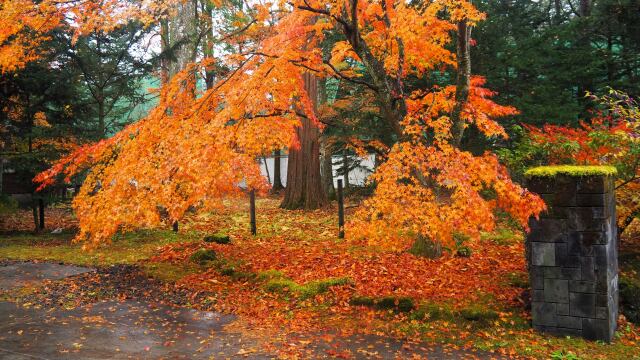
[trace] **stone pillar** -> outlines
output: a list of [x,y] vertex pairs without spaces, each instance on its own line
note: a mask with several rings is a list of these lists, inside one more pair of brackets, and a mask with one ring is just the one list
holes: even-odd
[[527,171],[527,183],[529,190],[540,194],[549,208],[538,220],[532,219],[530,223],[531,231],[527,238],[527,255],[532,296],[532,316],[533,326],[536,330],[563,335],[579,336],[593,340],[611,341],[615,332],[618,313],[618,252],[614,184],[615,169],[607,167],[542,167]]

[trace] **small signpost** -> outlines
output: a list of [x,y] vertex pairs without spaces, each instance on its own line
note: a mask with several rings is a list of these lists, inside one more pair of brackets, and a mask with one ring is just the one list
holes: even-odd
[[344,229],[344,211],[343,188],[343,183],[341,179],[337,180],[338,187],[337,191],[338,209],[339,236],[339,238],[344,238],[345,234]]

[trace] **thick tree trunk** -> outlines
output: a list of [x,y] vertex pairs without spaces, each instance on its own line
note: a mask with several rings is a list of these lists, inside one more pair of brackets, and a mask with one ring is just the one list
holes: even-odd
[[[298,149],[293,148],[289,149],[287,177],[287,185],[285,191],[285,197],[280,207],[287,209],[316,209],[324,206],[328,203],[326,195],[322,186],[320,171],[320,156],[319,137],[320,133],[318,128],[308,117],[301,117],[302,126],[296,130],[300,145]],[[311,99],[317,102],[318,87],[317,84],[317,78],[311,74],[307,73],[304,76],[305,88]]]
[[169,32],[170,46],[173,53],[173,61],[169,63],[169,78],[185,68],[190,63],[195,61],[197,53],[197,44],[198,14],[197,6],[196,2],[192,0],[177,3],[177,11],[176,16],[169,21]]
[[281,178],[281,158],[282,154],[281,150],[275,150],[274,153],[274,172],[273,179],[272,192],[275,193],[282,191],[284,188]]
[[161,82],[164,86],[164,84],[168,83],[170,76],[170,64],[169,53],[171,45],[170,44],[170,30],[168,20],[165,19],[160,21],[161,30],[160,34],[161,42],[161,49],[163,56],[160,62],[160,74]]
[[456,146],[460,147],[465,127],[465,123],[461,115],[468,98],[470,85],[471,65],[469,46],[471,29],[465,20],[458,22],[457,45],[457,65],[456,90],[455,97],[456,101],[451,115],[452,121],[452,143]]
[[331,145],[328,139],[324,135],[321,139],[321,173],[323,188],[326,194],[332,199],[335,194],[335,189],[333,183],[333,169],[332,152]]

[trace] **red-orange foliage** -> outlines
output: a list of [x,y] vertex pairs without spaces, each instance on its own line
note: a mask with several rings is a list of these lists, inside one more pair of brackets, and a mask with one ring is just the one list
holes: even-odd
[[[619,176],[616,189],[618,218],[621,233],[640,215],[640,198],[638,194],[640,189],[640,106],[637,101],[622,93],[612,90],[609,95],[596,99],[603,103],[607,108],[596,117],[588,121],[581,121],[579,127],[572,127],[553,125],[546,125],[540,128],[527,126],[528,134],[532,147],[529,151],[533,153],[540,152],[545,161],[552,164],[612,165],[617,168]],[[534,157],[525,152],[525,156]]]
[[[477,237],[481,230],[491,230],[494,225],[493,210],[504,209],[525,227],[528,217],[539,213],[545,207],[540,199],[511,181],[506,171],[491,153],[475,156],[453,145],[451,132],[455,90],[451,87],[412,91],[404,82],[409,78],[454,69],[456,55],[446,49],[457,22],[465,21],[472,25],[484,17],[468,1],[448,0],[424,2],[419,5],[390,1],[294,1],[254,6],[255,21],[237,37],[229,36],[227,42],[244,41],[254,46],[244,47],[244,52],[219,59],[233,70],[213,88],[195,96],[193,70],[212,65],[208,59],[182,72],[164,87],[159,105],[147,118],[125,130],[112,139],[82,149],[36,178],[44,186],[51,183],[61,171],[68,176],[90,168],[89,176],[74,203],[81,226],[80,238],[90,237],[94,244],[107,240],[119,229],[161,224],[158,207],[167,208],[171,220],[180,219],[191,205],[212,208],[221,197],[239,192],[237,184],[244,179],[249,186],[262,190],[266,186],[253,159],[274,149],[297,145],[294,132],[301,115],[317,121],[312,104],[303,87],[302,73],[311,72],[320,77],[341,77],[369,88],[398,139],[374,177],[378,185],[375,195],[367,203],[353,229],[374,241],[391,240],[392,246],[397,246],[400,239],[420,234],[445,243],[450,243],[454,231]],[[465,126],[477,126],[485,136],[505,136],[504,130],[493,118],[516,113],[513,108],[500,106],[490,101],[491,91],[482,88],[483,81],[477,77],[473,82],[469,100],[460,115]],[[337,32],[347,39],[334,44],[331,59],[325,62],[319,46],[328,32]],[[365,74],[372,78],[372,84],[365,81]]]

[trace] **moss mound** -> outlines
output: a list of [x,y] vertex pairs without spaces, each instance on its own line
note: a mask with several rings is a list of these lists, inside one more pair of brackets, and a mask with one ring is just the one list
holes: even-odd
[[214,234],[212,235],[204,236],[203,241],[209,243],[225,244],[230,244],[231,240],[229,236],[224,234]]
[[201,248],[195,252],[190,256],[190,260],[195,263],[201,264],[202,265],[210,261],[215,261],[216,259],[216,254],[214,250]]
[[485,324],[498,319],[499,316],[497,312],[485,306],[479,305],[471,305],[458,310],[454,309],[448,304],[425,303],[419,306],[416,310],[411,313],[410,317],[412,320],[427,321],[432,321],[443,320],[453,322],[457,320],[463,320]]
[[378,298],[374,298],[365,296],[356,296],[351,299],[350,304],[354,306],[365,306],[380,310],[392,310],[400,312],[409,312],[415,308],[415,304],[412,298],[406,297],[401,297],[387,296]]
[[554,177],[559,175],[563,175],[579,177],[586,176],[613,176],[617,175],[617,169],[612,166],[587,166],[565,165],[560,165],[556,166],[542,166],[529,169],[525,173],[525,177]]
[[302,285],[298,284],[294,281],[284,276],[282,272],[275,270],[268,270],[260,273],[256,276],[259,280],[266,281],[263,288],[267,291],[277,293],[290,293],[301,299],[307,299],[315,297],[317,295],[328,291],[330,287],[344,285],[352,283],[351,279],[345,278],[330,278],[312,281]]

